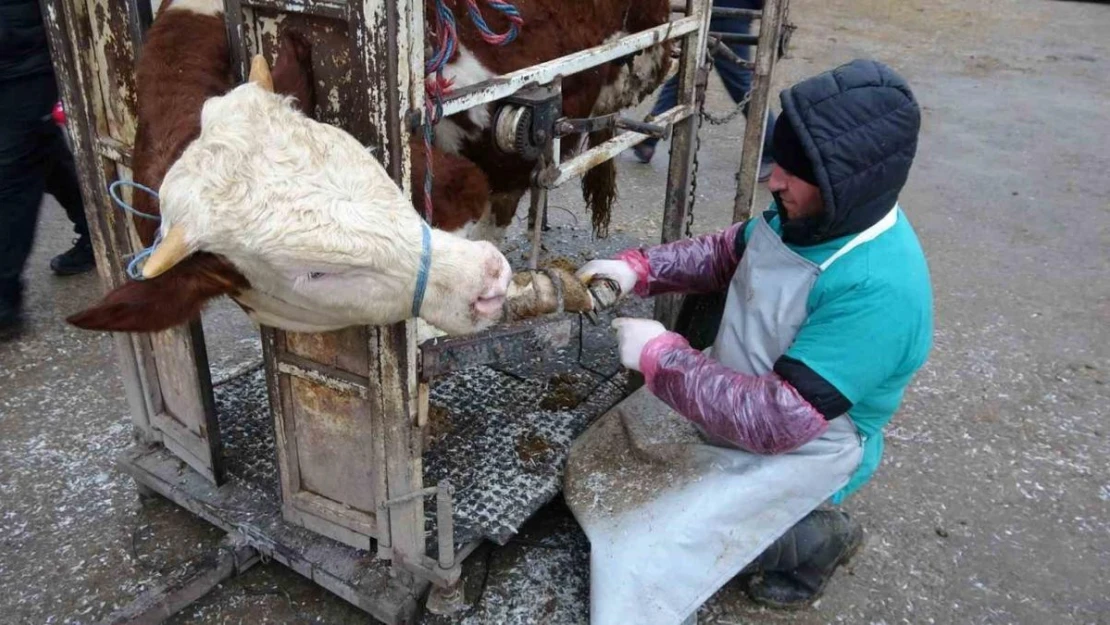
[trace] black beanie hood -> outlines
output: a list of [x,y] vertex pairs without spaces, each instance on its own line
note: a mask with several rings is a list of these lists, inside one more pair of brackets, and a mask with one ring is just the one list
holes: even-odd
[[826,211],[819,218],[783,223],[785,242],[798,245],[811,245],[865,230],[877,222],[894,206],[907,178],[916,152],[920,123],[920,109],[906,81],[891,68],[874,60],[856,60],[801,82],[780,92],[783,114],[778,124],[787,121],[812,166],[813,183],[820,189]]

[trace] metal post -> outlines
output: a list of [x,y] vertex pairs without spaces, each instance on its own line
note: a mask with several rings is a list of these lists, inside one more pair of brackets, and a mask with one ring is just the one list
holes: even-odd
[[455,566],[454,536],[453,505],[453,489],[449,481],[443,481],[438,484],[436,497],[438,536],[438,566],[445,571]]
[[[689,190],[691,186],[700,115],[695,114],[674,125],[673,131],[661,237],[661,242],[666,243],[677,240],[683,236],[683,226],[690,204]],[[678,77],[679,87],[679,104],[697,107],[697,97],[698,71],[705,57],[711,6],[711,0],[686,0],[686,12],[688,16],[697,15],[702,19],[699,29],[684,37]],[[655,303],[654,318],[672,329],[682,302],[680,296],[668,295],[657,297]]]
[[767,119],[766,114],[770,100],[771,80],[778,53],[780,38],[789,0],[765,0],[755,61],[751,92],[740,165],[737,175],[737,190],[734,203],[733,222],[747,220],[752,213]]
[[[408,115],[423,108],[423,58],[424,26],[423,3],[416,0],[362,0],[351,4],[352,42],[360,53],[360,69],[368,86],[369,136],[357,138],[380,148],[384,167],[406,194],[411,194],[411,160]],[[410,321],[386,327],[369,328],[371,397],[370,408],[383,428],[387,498],[394,499],[422,488],[421,437],[418,427],[415,322]],[[412,578],[406,565],[422,564],[425,556],[423,499],[416,498],[390,508],[380,533],[388,532],[389,551],[396,575]]]

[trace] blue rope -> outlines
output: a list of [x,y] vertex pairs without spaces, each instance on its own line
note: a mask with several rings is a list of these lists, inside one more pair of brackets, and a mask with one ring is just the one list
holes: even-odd
[[436,5],[437,31],[441,39],[442,45],[430,59],[426,61],[426,74],[433,74],[441,70],[455,53],[457,37],[457,25],[453,13],[443,0],[437,0]]
[[418,272],[412,307],[412,317],[418,317],[419,316],[426,290],[429,275],[432,249],[431,248],[431,229],[426,221],[421,220],[422,236],[422,248],[419,271]]
[[[123,186],[127,186],[141,190],[159,200],[158,192],[134,181],[118,180],[109,185],[109,194],[116,205],[126,212],[140,218],[161,221],[160,215],[154,215],[138,211],[124,201],[118,194],[118,189]],[[163,238],[159,229],[151,246],[137,252],[127,266],[126,271],[130,278],[137,281],[145,280],[139,266],[144,261],[151,255]]]

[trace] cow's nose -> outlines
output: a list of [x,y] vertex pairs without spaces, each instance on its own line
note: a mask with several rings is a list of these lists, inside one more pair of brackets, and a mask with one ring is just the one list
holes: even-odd
[[479,314],[489,317],[498,317],[501,313],[507,293],[508,287],[512,277],[512,270],[506,258],[494,246],[489,245],[490,249],[495,255],[488,260],[487,280],[481,294],[475,304],[475,308]]

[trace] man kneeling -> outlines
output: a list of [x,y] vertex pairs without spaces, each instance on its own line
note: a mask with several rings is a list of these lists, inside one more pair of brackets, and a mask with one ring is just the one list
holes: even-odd
[[[712,350],[704,353],[651,319],[614,320],[623,365],[643,372],[649,394],[699,429],[702,437],[685,449],[683,477],[659,485],[650,501],[638,503],[635,514],[599,513],[572,493],[567,499],[591,541],[593,622],[673,623],[686,617],[738,571],[753,573],[747,590],[759,604],[782,608],[803,606],[820,596],[835,570],[852,556],[862,543],[862,527],[842,511],[817,509],[826,502],[838,504],[870,479],[881,460],[884,428],[900,405],[903,393],[931,350],[933,329],[932,292],[925,255],[898,200],[916,152],[921,112],[907,83],[891,69],[874,61],[854,61],[782,91],[782,112],[773,133],[776,164],[768,184],[776,201],[767,212],[716,234],[625,252],[610,260],[591,261],[578,272],[583,281],[605,276],[638,295],[728,293]],[[626,410],[624,432],[632,447],[652,445],[637,441],[637,424]],[[581,457],[572,456],[567,479],[586,479]],[[624,603],[618,612],[604,606]]]

